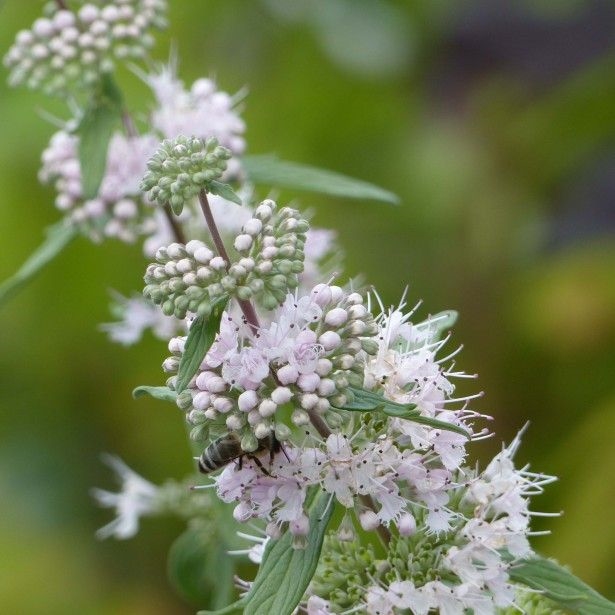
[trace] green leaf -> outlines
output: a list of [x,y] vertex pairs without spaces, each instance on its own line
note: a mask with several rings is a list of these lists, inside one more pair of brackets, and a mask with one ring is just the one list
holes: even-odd
[[46,237],[42,244],[37,248],[23,264],[14,275],[5,281],[0,286],[0,306],[18,290],[32,280],[41,269],[55,258],[78,234],[78,230],[73,226],[68,226],[63,221],[48,228],[46,232]]
[[85,199],[91,199],[96,197],[106,168],[108,146],[113,133],[121,118],[122,110],[122,103],[121,94],[110,75],[104,74],[85,111],[76,132],[79,137],[78,151],[81,174],[82,191]]
[[538,557],[525,560],[511,567],[509,573],[512,580],[543,592],[545,596],[564,608],[569,609],[580,615],[613,615],[615,611],[615,604],[605,598],[570,572],[553,561]]
[[349,387],[349,391],[353,394],[353,398],[343,406],[334,406],[343,410],[363,412],[376,411],[382,411],[388,416],[399,418],[426,425],[439,429],[451,431],[462,435],[469,439],[470,435],[466,430],[458,426],[448,422],[422,416],[416,408],[416,404],[400,404],[386,399],[377,393],[360,388],[354,387]]
[[229,185],[224,183],[213,180],[208,183],[208,187],[210,192],[236,204],[242,205],[242,201],[240,197],[235,193]]
[[396,204],[400,201],[397,196],[389,191],[364,181],[355,179],[338,173],[292,162],[283,161],[272,155],[244,156],[243,164],[250,180],[255,183],[308,191],[355,199],[367,199]]
[[182,356],[180,361],[175,389],[177,394],[181,393],[188,385],[198,370],[207,352],[213,343],[219,330],[220,323],[226,302],[226,301],[215,305],[209,317],[197,316],[191,326],[187,338]]
[[132,394],[135,399],[146,396],[150,396],[156,399],[175,403],[177,396],[176,392],[165,386],[149,386],[143,385],[134,389]]
[[352,399],[343,406],[338,406],[340,409],[363,412],[368,411],[382,410],[390,416],[405,418],[420,414],[415,409],[417,405],[411,404],[400,404],[386,399],[378,393],[355,387],[349,387],[349,390],[352,394]]
[[463,428],[448,422],[420,415],[414,415],[410,417],[402,417],[413,422],[429,426],[434,428],[457,433],[469,439],[470,439],[470,434]]
[[168,575],[172,584],[181,596],[196,604],[203,604],[210,600],[212,608],[220,608],[231,599],[233,592],[233,578],[235,571],[233,559],[228,553],[228,547],[217,534],[212,534],[212,528],[203,526],[188,529],[176,539],[170,549],[167,564]]
[[269,615],[273,613],[281,615],[291,615],[300,601],[314,574],[319,559],[325,532],[334,508],[330,503],[330,494],[321,493],[315,500],[310,510],[310,528],[307,538],[308,543],[304,549],[292,549],[293,536],[288,531],[278,541],[271,541],[265,552],[263,560],[248,596],[244,612],[248,615]]
[[243,613],[247,615],[291,615],[299,603],[313,576],[319,559],[325,532],[334,508],[330,503],[330,494],[320,493],[310,508],[310,529],[307,539],[307,546],[303,549],[292,549],[293,537],[288,531],[278,540],[269,542],[264,554],[263,560],[249,593],[243,598],[225,609],[213,612],[201,610],[198,615],[222,615],[228,613]]

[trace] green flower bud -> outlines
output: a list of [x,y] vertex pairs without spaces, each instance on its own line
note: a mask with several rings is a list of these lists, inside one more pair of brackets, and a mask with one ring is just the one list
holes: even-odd
[[163,206],[170,205],[176,215],[180,214],[186,202],[202,191],[211,191],[210,183],[220,178],[226,169],[226,162],[231,156],[230,150],[220,146],[215,138],[211,137],[205,140],[194,137],[179,136],[175,139],[163,141],[159,149],[148,163],[148,170],[143,178],[141,189],[148,194],[149,198]]

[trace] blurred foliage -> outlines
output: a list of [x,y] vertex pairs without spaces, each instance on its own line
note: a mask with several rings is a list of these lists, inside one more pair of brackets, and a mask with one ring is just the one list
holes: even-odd
[[[250,154],[267,153],[337,171],[384,186],[402,197],[399,207],[302,194],[299,204],[313,212],[315,225],[337,228],[350,274],[363,273],[389,303],[397,301],[407,283],[411,299],[425,299],[425,312],[453,308],[461,313],[454,340],[466,342],[460,367],[480,374],[479,382],[464,383],[464,392],[478,386],[487,393],[478,408],[495,416],[496,438],[474,448],[484,460],[529,419],[532,423],[518,461],[562,478],[533,508],[567,512],[562,518],[535,525],[553,529],[553,535],[536,539],[536,549],[558,558],[609,598],[614,599],[615,535],[612,514],[615,501],[613,441],[615,437],[615,266],[613,173],[615,165],[615,5],[605,1],[546,2],[314,2],[319,11],[305,3],[215,1],[171,3],[171,30],[161,37],[155,56],[164,62],[171,40],[177,45],[185,81],[212,74],[228,92],[248,88],[245,107]],[[78,239],[3,311],[0,332],[1,416],[0,475],[3,497],[0,545],[6,570],[0,582],[1,601],[6,613],[193,613],[174,593],[165,579],[166,551],[183,529],[178,521],[146,520],[139,536],[126,543],[96,543],[93,531],[109,520],[109,511],[98,511],[87,492],[92,485],[110,486],[112,477],[98,461],[101,451],[112,451],[153,482],[188,473],[191,461],[180,416],[172,407],[149,399],[133,401],[129,392],[137,385],[161,383],[165,347],[150,338],[128,350],[109,344],[96,325],[108,320],[109,287],[125,293],[140,287],[144,264],[139,247],[108,243],[99,247]],[[39,156],[54,128],[39,116],[41,109],[66,118],[62,104],[24,90],[9,90],[2,79],[0,103],[3,131],[0,146],[0,223],[3,244],[0,281],[13,273],[42,238],[42,228],[58,220],[51,191],[36,184]],[[18,29],[31,25],[43,3],[5,1],[0,22],[0,48],[6,51]],[[150,102],[145,87],[123,70],[118,76],[131,109],[145,109]],[[371,40],[371,26],[381,49],[355,42]]]

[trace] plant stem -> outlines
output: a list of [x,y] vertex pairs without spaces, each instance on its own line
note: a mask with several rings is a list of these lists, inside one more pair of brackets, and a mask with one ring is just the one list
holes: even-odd
[[125,109],[123,109],[121,114],[124,130],[128,137],[133,138],[137,136],[137,131],[132,117],[129,112]]
[[164,213],[171,227],[175,240],[179,243],[185,245],[186,243],[186,238],[183,230],[177,219],[172,212],[168,204],[166,204],[163,208]]
[[[313,426],[323,439],[327,439],[332,433],[323,418],[318,414],[312,410],[308,410],[308,415]],[[391,535],[388,529],[384,525],[380,524],[376,530],[385,548],[390,543]],[[371,510],[375,512],[375,505],[371,496],[367,495],[360,495],[359,498],[361,503]]]
[[[218,253],[226,262],[228,267],[230,264],[230,259],[227,252],[215,222],[207,196],[206,192],[202,190],[199,194],[199,201],[209,230]],[[243,313],[246,320],[253,332],[256,332],[259,328],[259,321],[254,307],[250,301],[237,299],[239,305]]]

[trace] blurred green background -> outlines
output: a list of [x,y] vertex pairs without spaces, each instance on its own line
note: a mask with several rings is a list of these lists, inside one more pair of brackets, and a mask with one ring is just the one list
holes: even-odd
[[[566,513],[547,524],[554,534],[536,539],[535,548],[559,559],[609,597],[615,600],[615,345],[615,3],[561,0],[557,2],[328,0],[190,1],[171,1],[171,28],[161,37],[154,56],[164,61],[173,40],[181,57],[180,72],[186,83],[202,75],[217,76],[220,87],[230,92],[248,87],[245,109],[249,150],[329,168],[382,185],[401,196],[400,207],[287,193],[314,213],[314,224],[336,229],[346,254],[347,274],[363,273],[389,303],[396,302],[408,283],[411,301],[424,298],[425,313],[453,307],[461,313],[454,340],[466,344],[458,365],[481,378],[462,390],[485,390],[477,408],[495,417],[496,438],[475,446],[476,457],[486,460],[528,420],[532,422],[518,461],[561,478],[532,508]],[[150,338],[128,350],[109,343],[96,325],[108,321],[109,288],[127,293],[140,287],[144,264],[139,247],[110,242],[98,247],[79,239],[2,311],[0,330],[1,434],[0,599],[5,613],[191,613],[195,610],[175,596],[165,581],[165,551],[184,526],[179,522],[146,519],[138,536],[128,542],[97,542],[93,532],[111,519],[110,511],[98,509],[87,493],[93,485],[111,488],[113,476],[98,460],[103,450],[119,454],[129,465],[154,482],[182,476],[192,468],[180,415],[165,403],[130,399],[135,385],[161,383],[165,345]],[[63,113],[62,106],[29,91],[8,89],[2,78],[0,93],[0,227],[2,234],[0,280],[9,276],[42,239],[42,228],[58,219],[52,192],[36,183],[40,155],[54,129],[36,112]],[[6,0],[0,12],[0,49],[7,50],[17,30],[31,25],[42,3]],[[130,107],[143,111],[151,104],[145,88],[121,73]]]

